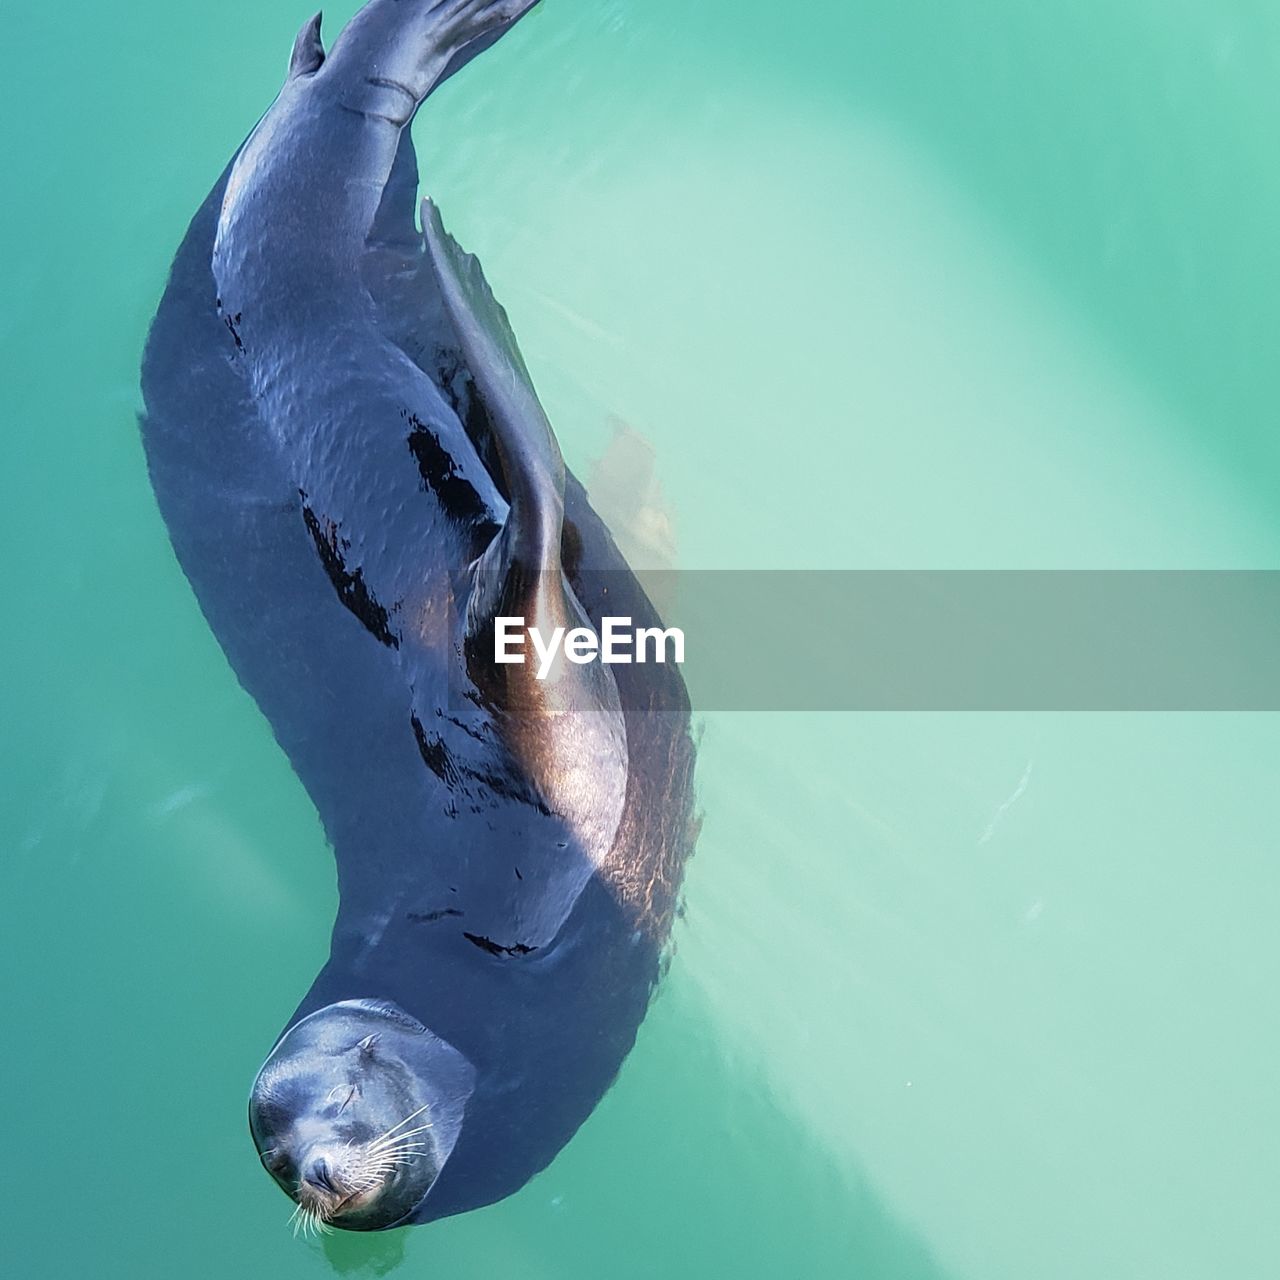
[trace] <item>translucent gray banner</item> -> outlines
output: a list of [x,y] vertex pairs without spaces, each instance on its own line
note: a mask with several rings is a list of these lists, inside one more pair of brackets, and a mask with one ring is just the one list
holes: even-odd
[[[1280,571],[854,571],[842,572],[660,571],[638,575],[666,627],[680,628],[684,643],[683,675],[695,710],[1069,710],[1092,711],[1280,710]],[[620,576],[586,574],[580,592],[596,602],[629,597]]]

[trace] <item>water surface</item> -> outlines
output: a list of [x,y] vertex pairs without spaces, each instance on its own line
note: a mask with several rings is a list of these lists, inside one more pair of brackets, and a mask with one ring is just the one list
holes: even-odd
[[[6,458],[0,525],[8,568],[0,761],[0,950],[4,1080],[0,1267],[22,1278],[445,1275],[556,1278],[832,1276],[890,1280],[1261,1277],[1279,1250],[1275,1000],[1280,723],[1266,715],[705,715],[699,792],[706,817],[670,975],[616,1087],[552,1168],[503,1205],[410,1233],[300,1243],[284,1229],[289,1207],[258,1167],[244,1127],[246,1090],[265,1051],[324,957],[335,897],[332,860],[304,792],[220,655],[172,556],[149,490],[135,424],[139,348],[184,224],[279,84],[302,9],[281,0],[35,6],[8,1],[1,224]],[[752,0],[553,0],[434,99],[417,127],[425,183],[508,307],[571,464],[585,474],[621,419],[652,442],[683,565],[704,568],[1280,567],[1278,401],[1280,16],[1251,0],[942,6],[911,0],[781,6]],[[330,34],[355,7],[327,11]]]

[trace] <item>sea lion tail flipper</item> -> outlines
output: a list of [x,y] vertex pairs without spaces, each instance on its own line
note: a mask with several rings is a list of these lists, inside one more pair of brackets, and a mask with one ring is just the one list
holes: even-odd
[[501,609],[525,616],[532,626],[573,626],[582,612],[563,579],[561,560],[565,470],[557,440],[538,399],[506,315],[493,296],[475,257],[464,252],[444,229],[436,206],[426,198],[421,209],[427,252],[437,278],[445,310],[455,330],[461,354],[474,380],[475,392],[487,416],[510,509],[503,528],[483,557],[469,611],[469,634],[480,630]]
[[350,21],[336,41],[328,61],[331,68],[348,78],[351,85],[366,90],[369,86],[387,91],[378,113],[397,124],[406,124],[429,94],[484,49],[488,48],[536,4],[538,0],[370,0]]

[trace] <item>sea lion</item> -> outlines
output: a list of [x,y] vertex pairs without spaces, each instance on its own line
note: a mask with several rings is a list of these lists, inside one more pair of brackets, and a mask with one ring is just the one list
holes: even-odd
[[144,352],[142,431],[152,483],[178,558],[237,676],[259,705],[317,807],[337,859],[340,902],[329,959],[267,1058],[250,1095],[250,1128],[263,1163],[309,1224],[368,1230],[429,1221],[502,1199],[547,1165],[597,1104],[630,1048],[658,978],[683,865],[694,840],[690,707],[676,666],[561,663],[551,679],[494,660],[494,618],[518,614],[534,624],[599,626],[606,614],[657,627],[657,616],[561,455],[507,322],[474,260],[457,249],[429,200],[415,229],[417,167],[407,126],[428,94],[529,10],[534,0],[372,0],[324,53],[318,16],[299,32],[284,87],[194,218],[177,255]]

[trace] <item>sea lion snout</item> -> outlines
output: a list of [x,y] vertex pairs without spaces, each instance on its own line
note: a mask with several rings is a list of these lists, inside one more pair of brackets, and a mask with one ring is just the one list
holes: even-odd
[[302,1180],[309,1185],[325,1192],[336,1194],[340,1188],[334,1183],[334,1176],[328,1159],[324,1154],[314,1157],[304,1164],[302,1172]]
[[328,1006],[300,1021],[281,1039],[256,1078],[249,1104],[250,1129],[265,1168],[298,1206],[294,1220],[299,1230],[324,1230],[331,1224],[354,1230],[376,1230],[395,1225],[416,1209],[430,1192],[457,1140],[475,1072],[462,1054],[392,1005],[374,1001],[350,1001]]

